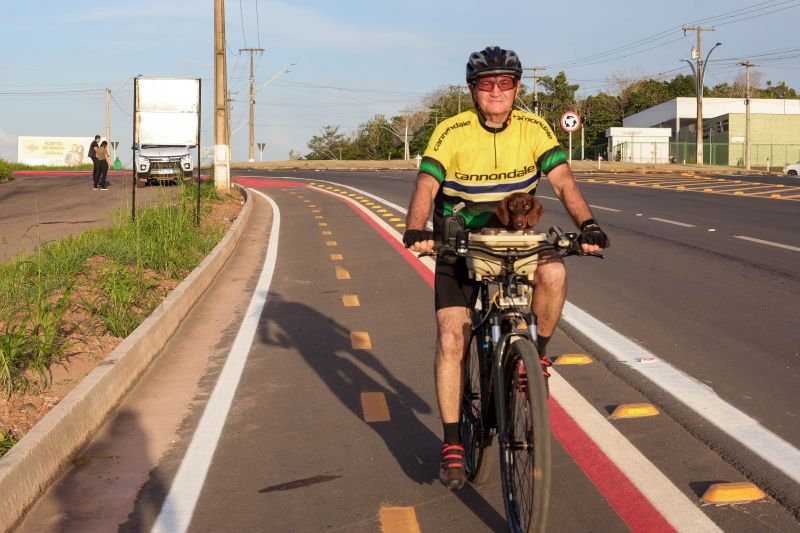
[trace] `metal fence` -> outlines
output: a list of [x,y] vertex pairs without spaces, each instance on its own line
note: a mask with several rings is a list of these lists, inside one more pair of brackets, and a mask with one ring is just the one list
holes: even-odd
[[[665,164],[696,164],[696,144],[692,142],[665,142],[625,142],[612,147],[610,159],[607,145],[601,144],[585,147],[584,158],[594,160],[600,156],[605,160],[628,162]],[[776,168],[800,162],[800,144],[751,144],[751,167]],[[741,143],[719,143],[705,142],[703,146],[705,165],[713,165],[745,167],[745,145]],[[581,159],[581,149],[573,147],[572,160]]]

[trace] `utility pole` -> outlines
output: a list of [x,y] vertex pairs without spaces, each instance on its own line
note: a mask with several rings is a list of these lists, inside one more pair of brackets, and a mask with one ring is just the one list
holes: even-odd
[[696,138],[696,162],[699,166],[704,164],[703,143],[703,125],[702,108],[703,86],[703,69],[702,44],[702,31],[715,31],[715,28],[704,28],[696,26],[694,27],[683,27],[684,36],[689,31],[695,31],[697,36],[696,61],[696,86],[697,118],[696,125],[697,129]]
[[214,13],[215,95],[215,120],[214,179],[217,190],[224,193],[228,192],[230,188],[230,155],[228,131],[227,78],[226,54],[225,45],[225,19],[224,0],[214,0]]
[[110,89],[105,87],[105,116],[106,120],[105,127],[105,133],[106,133],[105,137],[107,142],[111,144],[110,135]]
[[546,67],[531,67],[523,69],[526,70],[533,71],[533,75],[531,77],[533,80],[533,94],[534,98],[533,107],[533,112],[538,115],[540,115],[539,103],[538,98],[538,80],[543,76],[537,76],[536,72],[540,70],[546,70]]
[[265,49],[261,48],[249,48],[241,49],[240,47],[239,52],[246,51],[250,53],[250,106],[249,110],[250,114],[249,119],[249,153],[248,151],[249,163],[254,161],[254,96],[254,75],[253,56],[254,52],[263,53]]
[[750,68],[755,65],[748,61],[739,62],[739,64],[746,67],[746,118],[745,141],[745,166],[747,170],[751,170],[751,117],[750,94]]

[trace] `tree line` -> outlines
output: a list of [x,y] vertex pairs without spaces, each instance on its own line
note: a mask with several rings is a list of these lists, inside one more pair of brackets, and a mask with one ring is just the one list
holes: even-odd
[[[422,154],[435,127],[441,120],[473,107],[471,96],[465,86],[448,86],[425,95],[418,106],[391,117],[379,114],[359,126],[350,134],[341,131],[341,126],[327,125],[307,142],[309,152],[304,159],[386,160],[403,158],[407,131],[410,156]],[[566,144],[568,134],[558,127],[558,121],[565,111],[577,111],[583,119],[586,146],[606,144],[605,131],[611,127],[622,126],[623,118],[677,97],[694,97],[696,92],[694,76],[680,74],[667,81],[649,78],[633,79],[616,76],[610,80],[606,91],[583,98],[576,96],[581,85],[570,83],[562,70],[558,75],[539,78],[538,96],[539,114],[549,122],[562,145]],[[782,82],[776,84],[771,81],[762,84],[760,73],[755,73],[751,78],[751,98],[797,99],[798,91]],[[716,97],[745,98],[746,89],[743,73],[729,83],[725,82],[711,87],[704,86],[703,96]],[[517,108],[534,109],[534,96],[527,86],[523,86],[518,97]],[[289,158],[299,159],[304,157],[292,150]]]

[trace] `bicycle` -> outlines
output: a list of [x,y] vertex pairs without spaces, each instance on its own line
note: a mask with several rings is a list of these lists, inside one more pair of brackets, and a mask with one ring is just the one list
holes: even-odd
[[478,486],[488,480],[492,465],[489,452],[496,434],[498,438],[503,498],[508,525],[512,532],[545,531],[549,504],[551,471],[550,435],[547,404],[548,392],[541,368],[536,341],[536,318],[531,309],[533,294],[532,286],[524,280],[532,281],[540,253],[551,249],[562,257],[570,255],[589,255],[603,258],[602,254],[581,252],[577,233],[564,233],[560,228],[551,227],[547,235],[529,230],[514,232],[492,229],[472,234],[465,230],[447,231],[435,252],[427,255],[465,257],[470,275],[481,283],[478,300],[479,304],[473,312],[473,325],[464,360],[464,379],[460,421],[460,432],[465,452],[467,480]]

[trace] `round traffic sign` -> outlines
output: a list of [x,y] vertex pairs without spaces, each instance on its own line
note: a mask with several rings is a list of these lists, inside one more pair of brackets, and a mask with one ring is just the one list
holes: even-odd
[[571,111],[567,111],[562,115],[560,120],[560,124],[563,130],[567,132],[575,132],[580,128],[581,124],[581,118],[577,112]]

